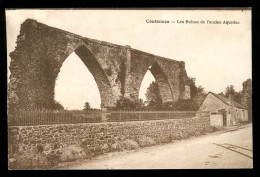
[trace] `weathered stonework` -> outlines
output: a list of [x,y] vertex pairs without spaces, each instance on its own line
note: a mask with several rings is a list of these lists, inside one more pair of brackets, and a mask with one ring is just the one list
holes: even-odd
[[10,69],[9,98],[9,103],[22,108],[32,109],[45,107],[46,108],[52,108],[54,101],[54,92],[55,82],[61,67],[66,58],[73,52],[77,54],[92,74],[98,86],[101,98],[102,107],[108,107],[115,106],[116,101],[122,96],[132,99],[138,98],[141,83],[146,72],[151,66],[151,71],[159,85],[160,91],[162,96],[163,102],[172,101],[176,101],[179,99],[186,99],[190,97],[189,88],[189,84],[184,62],[168,59],[133,49],[128,46],[122,46],[87,38],[58,29],[39,23],[35,20],[27,19],[21,26],[20,33],[17,38],[17,45],[14,51],[10,53],[11,60]]
[[216,127],[222,127],[223,125],[223,115],[221,114],[214,114],[210,115],[210,125]]
[[[50,157],[55,156],[56,160],[62,160],[63,155],[61,150],[72,146],[83,149],[78,152],[84,154],[82,158],[87,158],[87,156],[96,155],[106,152],[117,151],[119,150],[117,146],[121,143],[130,142],[138,143],[135,148],[157,144],[170,142],[173,140],[188,138],[190,136],[197,136],[210,129],[210,117],[201,117],[203,118],[193,117],[195,118],[146,121],[120,122],[98,123],[72,124],[30,126],[8,127],[8,151],[9,158],[16,159],[19,164],[18,168],[30,168],[25,164],[33,160],[35,156],[46,160],[46,162],[51,161]],[[39,168],[41,164],[38,164],[36,159],[33,165]],[[146,144],[142,140],[143,138],[150,141]],[[14,166],[10,168],[15,168]]]

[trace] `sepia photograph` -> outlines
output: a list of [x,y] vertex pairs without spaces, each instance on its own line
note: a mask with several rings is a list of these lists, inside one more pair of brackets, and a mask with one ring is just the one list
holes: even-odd
[[102,169],[253,169],[252,108],[252,21],[251,8],[177,9],[122,9],[6,9],[7,67],[8,170],[79,170]]

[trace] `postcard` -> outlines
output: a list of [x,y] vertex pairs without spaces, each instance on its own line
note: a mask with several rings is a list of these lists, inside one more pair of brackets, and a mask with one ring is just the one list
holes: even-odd
[[25,169],[54,169],[64,169],[204,169],[253,168],[252,129],[252,26],[251,8],[222,8],[152,9],[118,9],[6,9],[8,87],[8,170]]

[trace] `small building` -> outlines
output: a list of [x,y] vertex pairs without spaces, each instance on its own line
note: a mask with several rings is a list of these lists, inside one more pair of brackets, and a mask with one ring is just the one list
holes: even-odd
[[211,116],[210,117],[211,125],[214,126],[225,126],[236,125],[242,122],[244,122],[248,121],[248,112],[246,108],[242,105],[236,102],[232,99],[232,97],[227,98],[222,94],[217,94],[210,92],[209,92],[204,99],[201,105],[200,106],[199,111],[210,111]]

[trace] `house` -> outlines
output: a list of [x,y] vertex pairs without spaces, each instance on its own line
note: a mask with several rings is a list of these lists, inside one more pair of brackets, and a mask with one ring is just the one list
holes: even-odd
[[199,111],[210,111],[211,115],[211,125],[220,126],[225,126],[236,125],[242,122],[244,122],[248,121],[248,112],[246,108],[242,105],[236,102],[232,99],[232,97],[227,98],[222,94],[217,94],[210,92],[209,92],[203,101],[200,106]]

